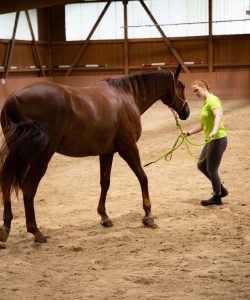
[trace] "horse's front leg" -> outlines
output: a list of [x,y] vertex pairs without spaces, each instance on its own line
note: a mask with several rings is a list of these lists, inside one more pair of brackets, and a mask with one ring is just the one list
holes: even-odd
[[5,200],[4,198],[4,206],[3,219],[4,223],[3,226],[0,227],[0,241],[2,242],[6,242],[8,238],[10,231],[11,226],[11,222],[13,218],[11,206],[11,200],[9,199]]
[[109,227],[113,226],[113,224],[111,220],[107,215],[105,205],[107,193],[110,185],[110,176],[113,158],[113,154],[108,154],[106,155],[101,155],[99,156],[100,164],[100,178],[101,192],[98,206],[97,210],[99,214],[101,217],[101,224],[104,226]]
[[[133,144],[135,145],[124,147],[119,151],[120,156],[126,161],[137,177],[140,183],[141,188],[142,192],[143,204],[143,208],[145,212],[145,217],[144,215],[143,221],[144,225],[148,227],[153,227],[154,225],[154,219],[151,212],[151,202],[149,197],[148,184],[148,180],[146,175],[142,168],[138,149],[136,144]],[[125,152],[123,149],[126,149]]]

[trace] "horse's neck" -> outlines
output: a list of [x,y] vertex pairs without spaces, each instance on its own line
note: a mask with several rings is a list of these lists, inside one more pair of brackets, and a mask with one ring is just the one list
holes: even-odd
[[[135,95],[135,101],[138,108],[141,114],[141,115],[149,108],[158,100],[161,99],[161,93],[154,93],[147,95],[143,95],[139,93],[140,94]],[[162,95],[163,97],[163,92]]]
[[[141,114],[142,114],[158,100],[161,99],[166,98],[167,95],[169,95],[170,91],[171,82],[172,78],[171,73],[167,74],[160,74],[159,78],[159,73],[154,73],[156,74],[150,74],[150,80],[146,81],[143,86],[140,84],[133,84],[133,90],[135,101]],[[146,85],[146,90],[145,87],[145,83]]]

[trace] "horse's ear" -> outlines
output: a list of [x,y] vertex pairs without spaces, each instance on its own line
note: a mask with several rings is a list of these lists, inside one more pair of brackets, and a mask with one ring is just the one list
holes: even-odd
[[176,70],[175,74],[175,78],[178,78],[180,72],[182,68],[182,66],[183,65],[179,64]]

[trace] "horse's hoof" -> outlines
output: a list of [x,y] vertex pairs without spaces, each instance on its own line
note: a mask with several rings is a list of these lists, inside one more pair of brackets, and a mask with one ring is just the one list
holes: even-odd
[[0,242],[6,242],[8,238],[10,230],[4,226],[1,226],[0,229]]
[[112,221],[109,219],[103,220],[102,218],[101,223],[101,225],[105,227],[112,227],[113,225]]
[[154,228],[155,226],[154,222],[154,218],[151,216],[146,216],[148,217],[144,217],[143,220],[143,224],[147,227]]
[[6,249],[6,244],[0,243],[0,249]]
[[34,240],[35,243],[47,243],[47,237],[45,236],[38,236],[40,237],[35,237]]

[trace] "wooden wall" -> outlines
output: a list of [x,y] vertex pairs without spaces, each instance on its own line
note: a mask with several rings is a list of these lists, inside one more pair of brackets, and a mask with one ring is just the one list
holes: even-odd
[[[37,46],[46,77],[44,79],[74,85],[85,86],[104,77],[113,77],[126,75],[125,61],[124,40],[101,41],[90,41],[87,45],[85,41],[71,42],[65,42],[65,11],[63,5],[38,10],[39,39]],[[212,72],[209,72],[208,43],[208,37],[169,38],[171,44],[178,52],[184,61],[188,62],[193,61],[202,63],[188,66],[191,73],[181,75],[185,83],[190,84],[193,79],[198,78],[207,79],[214,88],[216,93],[227,99],[250,98],[250,77],[250,34],[242,35],[212,36],[213,51],[212,60]],[[30,82],[41,80],[42,73],[35,58],[33,41],[15,41],[10,63],[10,68],[6,85],[1,84],[1,78],[5,76],[3,66],[7,65],[7,54],[11,44],[11,40],[0,40],[0,101],[4,101],[9,92]],[[128,74],[150,69],[141,67],[143,63],[158,63],[163,62],[172,63],[176,60],[162,38],[156,39],[134,39],[128,40]],[[74,68],[71,76],[65,76],[67,68],[58,68],[58,65],[71,65],[79,50],[86,46],[85,51],[77,63],[78,65],[89,64],[107,64],[109,67],[95,68],[85,68],[81,66]],[[175,67],[170,63],[168,67]],[[189,90],[186,95],[189,96]]]
[[[214,72],[198,72],[186,74],[187,73],[182,72],[179,79],[186,85],[185,92],[186,96],[189,100],[195,98],[192,92],[191,85],[194,80],[198,79],[202,79],[206,81],[210,87],[212,92],[219,96],[220,98],[225,100],[242,99],[250,99],[250,70],[245,71],[238,71],[230,72],[232,71]],[[78,87],[82,87],[87,86],[95,82],[104,78],[111,77],[119,77],[113,75],[109,76],[105,75],[96,75],[94,76],[71,76],[67,77],[63,76],[57,76],[50,78],[55,82],[60,84],[64,84]]]
[[[10,62],[10,67],[8,77],[12,78],[13,77],[40,77],[40,72],[37,67],[38,65],[35,54],[35,49],[33,43],[28,41],[15,41]],[[38,42],[37,45],[38,50],[42,65],[47,67],[47,73],[49,72],[48,68],[51,64],[51,50],[47,42]],[[0,67],[6,66],[7,64],[7,53],[10,46],[10,41],[6,40],[0,40]],[[0,70],[0,78],[4,76],[4,71],[1,67]],[[33,67],[36,66],[36,68]]]
[[[246,99],[250,100],[250,70],[246,71],[241,71],[209,72],[198,72],[186,74],[182,72],[180,75],[180,79],[186,86],[185,94],[188,99],[194,99],[190,85],[195,79],[202,79],[208,82],[212,92],[219,96],[223,100],[241,100]],[[5,84],[0,83],[0,109],[8,96],[14,91],[27,85],[38,81],[47,80],[58,83],[78,87],[84,87],[92,84],[102,79],[109,77],[115,78],[122,75],[110,75],[98,74],[100,75],[76,76],[57,76],[42,78],[34,78],[29,77],[25,78],[11,78],[7,79]]]
[[[42,65],[47,66],[46,75],[64,75],[66,70],[52,67],[59,65],[71,65],[74,59],[81,48],[85,46],[85,41],[73,42],[66,42],[65,29],[65,5],[59,5],[46,8],[37,9],[38,21],[38,31],[39,39],[38,46]],[[90,41],[86,48],[86,50],[80,58],[77,64],[107,64],[109,68],[102,68],[88,69],[80,67],[74,69],[72,75],[96,75],[100,74],[121,75],[126,73],[125,64],[126,59],[124,50],[125,40],[113,40],[111,41]],[[250,34],[245,35],[217,36],[212,36],[212,71],[224,71],[249,70],[250,66]],[[128,40],[128,73],[132,73],[142,69],[142,63],[175,62],[176,60],[162,38],[157,39],[134,39]],[[189,66],[191,72],[204,72],[209,71],[208,51],[209,37],[188,37],[186,38],[169,38],[172,45],[178,52],[184,61],[202,61],[203,63]],[[27,66],[38,64],[34,61],[34,47],[32,42],[25,42],[15,41],[14,48],[10,63],[11,66],[17,66],[18,70],[11,70],[9,76],[20,77],[25,76],[23,72],[27,72],[30,77],[36,76],[39,77],[41,73],[39,69],[31,70]],[[6,65],[6,53],[12,41],[6,41],[0,40],[0,67]],[[0,79],[1,77],[1,67],[0,69]]]
[[222,36],[214,37],[214,55],[213,53],[214,58],[214,62],[215,70],[219,70],[222,69],[226,70],[235,69],[250,69],[250,35],[235,35],[233,36]]
[[190,74],[181,73],[180,78],[185,84],[186,88],[186,97],[191,99],[195,98],[190,87],[190,86],[194,80],[199,79],[205,80],[208,84],[212,92],[218,96],[223,100],[246,99],[250,100],[250,70],[243,70],[241,71],[224,71],[216,72],[194,73],[188,73]]
[[[74,69],[72,75],[116,74],[118,75],[125,74],[124,41],[122,40],[114,41],[90,41],[85,51],[78,62],[78,65],[87,64],[107,64],[108,68],[95,68],[89,69],[80,67]],[[213,71],[225,71],[250,70],[250,35],[235,35],[233,36],[219,36],[213,38]],[[129,74],[142,69],[142,63],[175,62],[176,60],[165,44],[162,39],[139,39],[128,41],[128,52]],[[80,48],[84,46],[84,42],[45,42],[37,42],[42,65],[47,66],[46,72],[53,75],[64,75],[66,71],[65,69],[52,68],[58,65],[70,65],[77,54]],[[191,72],[204,72],[208,71],[208,41],[207,37],[198,37],[200,38],[171,39],[172,46],[177,50],[185,62],[195,61],[204,63],[189,66]],[[29,76],[40,76],[37,69],[37,73],[31,70],[27,70],[28,66],[37,65],[34,59],[34,47],[32,42],[27,42],[15,41],[10,66],[18,66],[18,70],[10,70],[9,76],[23,76],[22,71],[29,72]],[[11,41],[6,41],[0,40],[0,66],[4,66],[6,59],[6,53]]]

